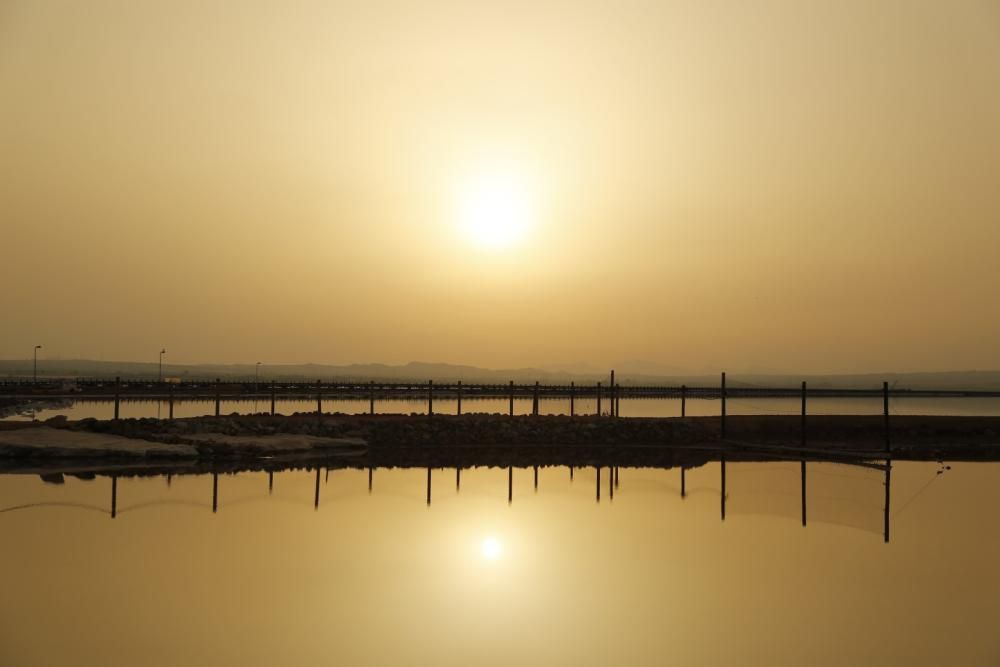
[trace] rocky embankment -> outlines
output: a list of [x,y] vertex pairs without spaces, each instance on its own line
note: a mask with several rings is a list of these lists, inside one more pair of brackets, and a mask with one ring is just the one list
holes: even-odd
[[[0,423],[0,459],[84,456],[156,457],[173,456],[201,461],[276,458],[291,460],[307,458],[350,458],[353,465],[447,466],[488,465],[585,465],[604,464],[666,466],[697,464],[724,454],[730,458],[867,457],[884,455],[886,439],[885,422],[881,416],[809,416],[806,447],[801,449],[802,423],[799,416],[729,416],[724,439],[719,417],[652,419],[612,419],[604,417],[473,415],[454,416],[384,415],[366,416],[301,414],[285,416],[235,415],[168,420],[142,419],[67,421],[59,417],[43,423]],[[893,417],[890,422],[889,438],[893,458],[934,459],[1000,459],[1000,417]],[[74,448],[65,446],[71,438],[116,438],[102,452],[97,439]],[[13,435],[17,430],[44,429],[45,436]],[[35,445],[26,446],[23,439],[36,437]],[[135,443],[131,451],[122,441]]]

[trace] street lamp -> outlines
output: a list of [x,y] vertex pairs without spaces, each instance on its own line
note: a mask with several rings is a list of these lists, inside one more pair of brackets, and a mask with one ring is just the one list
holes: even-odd
[[166,352],[165,348],[160,350],[159,358],[158,382],[162,382],[162,362],[163,356]]
[[37,350],[42,349],[42,345],[35,345],[33,353],[34,357],[33,362],[33,385],[37,385]]

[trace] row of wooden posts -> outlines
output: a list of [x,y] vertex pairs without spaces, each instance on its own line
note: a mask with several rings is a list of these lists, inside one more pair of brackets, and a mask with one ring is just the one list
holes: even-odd
[[[724,371],[721,375],[720,427],[721,439],[727,439],[727,406],[726,375]],[[889,412],[889,382],[883,382],[882,390],[885,446],[887,452],[890,447]],[[620,385],[615,383],[615,373],[611,370],[611,382],[608,394],[611,405],[610,417],[620,417]],[[801,445],[806,446],[807,436],[807,384],[804,380],[801,384]],[[434,380],[428,380],[427,387],[428,417],[434,417]],[[118,421],[120,412],[120,377],[117,377],[114,399],[114,419]],[[220,378],[215,380],[215,416],[220,416],[221,395]],[[532,415],[536,417],[539,413],[539,384],[536,380],[532,403]],[[602,382],[596,382],[596,414],[600,417],[602,408]],[[317,416],[322,416],[322,383],[317,379],[316,384]],[[369,413],[375,415],[375,388],[372,380],[369,395]],[[575,383],[570,384],[570,416],[576,416],[575,403]],[[457,415],[462,415],[462,382],[457,381]],[[687,386],[681,386],[681,417],[686,417],[686,400]],[[275,387],[272,381],[270,396],[270,414],[275,415],[276,397]],[[509,414],[514,416],[514,382],[510,381]],[[169,410],[169,419],[174,419],[174,397],[172,386],[168,397]]]

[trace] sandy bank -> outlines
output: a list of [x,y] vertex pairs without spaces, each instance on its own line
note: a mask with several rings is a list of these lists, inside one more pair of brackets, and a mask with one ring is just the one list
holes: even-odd
[[20,457],[85,458],[110,457],[155,457],[192,458],[198,455],[197,449],[191,445],[165,444],[142,439],[125,437],[112,434],[75,431],[45,427],[0,431],[0,456]]

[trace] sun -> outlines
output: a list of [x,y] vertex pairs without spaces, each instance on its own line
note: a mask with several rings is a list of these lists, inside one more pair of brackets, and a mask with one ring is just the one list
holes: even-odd
[[506,250],[522,243],[534,224],[535,214],[533,197],[524,183],[511,176],[503,175],[483,175],[467,181],[460,190],[458,205],[458,223],[460,231],[465,240],[474,246],[488,250]]
[[502,544],[494,537],[487,537],[483,539],[481,546],[481,551],[483,558],[489,561],[494,561],[499,559],[502,554]]

